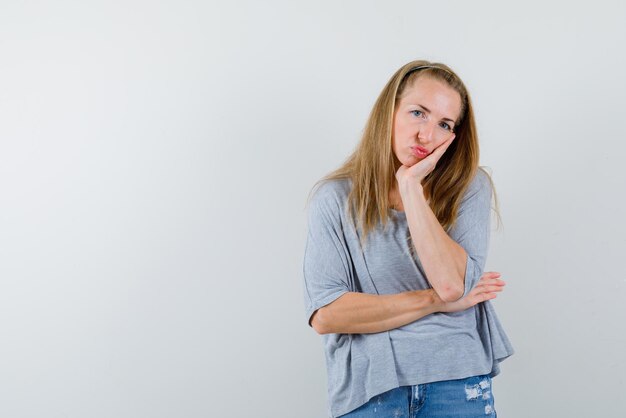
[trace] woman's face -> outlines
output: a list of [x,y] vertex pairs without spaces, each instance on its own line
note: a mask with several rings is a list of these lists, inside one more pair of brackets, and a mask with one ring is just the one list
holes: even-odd
[[396,157],[403,165],[411,166],[424,158],[453,135],[456,122],[459,120],[461,109],[461,98],[458,92],[444,82],[425,76],[416,79],[413,84],[405,89],[403,96],[395,110],[392,137],[392,148]]

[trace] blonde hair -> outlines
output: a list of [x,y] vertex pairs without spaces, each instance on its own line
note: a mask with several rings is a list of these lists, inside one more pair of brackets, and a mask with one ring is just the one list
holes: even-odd
[[470,96],[463,82],[451,69],[443,64],[419,60],[407,63],[397,71],[386,84],[372,108],[359,144],[343,165],[320,180],[316,185],[322,182],[335,179],[351,179],[352,188],[348,198],[348,208],[351,216],[362,230],[362,241],[380,222],[385,227],[389,216],[389,193],[395,181],[395,173],[401,164],[394,155],[392,148],[392,131],[395,109],[406,90],[420,77],[427,76],[444,82],[460,94],[461,100],[460,120],[455,125],[455,139],[437,163],[435,169],[423,180],[424,191],[429,198],[429,206],[446,232],[453,226],[465,191],[480,168],[485,173],[494,190],[495,209],[498,214],[498,202],[490,175],[479,167],[479,151],[478,138]]

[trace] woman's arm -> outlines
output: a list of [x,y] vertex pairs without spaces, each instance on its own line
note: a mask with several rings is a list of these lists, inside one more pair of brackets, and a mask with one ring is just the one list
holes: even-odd
[[451,238],[442,227],[429,206],[424,195],[422,184],[423,179],[434,169],[437,162],[445,152],[456,136],[452,135],[449,139],[440,145],[428,156],[412,166],[401,166],[396,173],[397,185],[406,216],[413,245],[421,262],[427,279],[440,298],[445,302],[451,302],[459,300],[465,293],[465,278],[467,255],[465,249]]
[[312,316],[311,325],[319,334],[340,333],[352,334],[357,333],[361,334],[382,332],[405,325],[437,311],[439,299],[433,289],[410,291],[388,295],[378,295],[356,292],[347,292],[331,303],[317,310]]
[[454,134],[451,138],[438,147],[428,156],[412,166],[401,166],[396,173],[398,189],[406,215],[413,244],[424,270],[427,279],[443,301],[452,302],[468,294],[478,281],[482,272],[488,248],[491,192],[490,182],[486,173],[482,175],[479,168],[464,197],[454,226],[449,234],[442,228],[427,202],[423,192],[422,181],[434,168],[437,162],[454,139]]
[[481,302],[495,298],[498,292],[503,290],[505,282],[499,279],[500,274],[496,272],[487,272],[481,278],[477,285],[463,298],[454,302],[444,303],[433,289],[409,291],[391,295],[378,295],[350,292],[344,294],[331,303],[317,310],[312,316],[311,325],[319,334],[338,333],[358,333],[363,334],[381,332],[397,328],[420,319],[434,312],[455,312],[467,309]]
[[463,247],[454,241],[444,230],[426,201],[421,184],[407,183],[399,190],[401,195],[412,241],[425,273],[426,277],[441,299],[445,302],[451,302],[459,300],[464,293],[464,279],[466,268],[467,254]]

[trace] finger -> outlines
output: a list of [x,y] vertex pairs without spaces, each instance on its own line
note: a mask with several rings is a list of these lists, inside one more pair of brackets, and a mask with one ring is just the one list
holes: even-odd
[[491,271],[487,272],[484,272],[482,277],[488,276],[489,277],[499,277],[502,275],[498,272]]
[[504,290],[504,286],[486,286],[484,290],[484,292],[488,293],[495,292],[500,292]]
[[471,300],[472,306],[484,301],[494,299],[498,296],[497,295],[496,293],[482,293]]
[[487,278],[485,277],[480,279],[476,286],[481,286],[489,284],[493,284],[506,285],[506,283],[504,280],[497,278]]
[[498,292],[502,292],[503,291],[505,287],[502,285],[485,285],[478,287],[478,286],[474,288],[470,294],[473,295],[478,295],[486,293]]
[[437,161],[443,155],[454,139],[454,134],[451,138],[443,143],[432,152],[432,153],[426,158],[431,157]]
[[452,136],[452,138],[446,141],[433,150],[434,151],[429,155],[422,161],[427,161],[431,163],[433,168],[451,143],[453,138]]
[[479,279],[479,283],[491,282],[495,282],[500,280],[502,280],[497,277],[483,276]]
[[491,287],[498,288],[504,288],[506,285],[506,283],[498,279],[493,279],[491,280],[483,281],[483,282],[476,285],[474,289],[479,289],[479,291],[483,291],[487,288]]

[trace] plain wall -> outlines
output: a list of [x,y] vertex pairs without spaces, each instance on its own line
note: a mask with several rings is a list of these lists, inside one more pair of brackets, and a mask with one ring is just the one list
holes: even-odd
[[487,269],[500,271],[509,285],[493,304],[516,350],[494,381],[495,404],[500,417],[623,417],[626,279],[623,271],[626,228],[624,220],[624,128],[626,5],[616,1],[570,2],[267,1],[263,2],[148,1],[1,1],[0,8],[0,414],[3,418],[162,417],[326,417],[326,375],[321,338],[306,324],[302,295],[302,260],[306,230],[305,201],[314,182],[343,161],[357,143],[369,111],[385,82],[402,65],[417,58],[444,62],[456,70],[468,86],[475,105],[481,144],[481,164],[492,169],[504,227],[493,231]]

